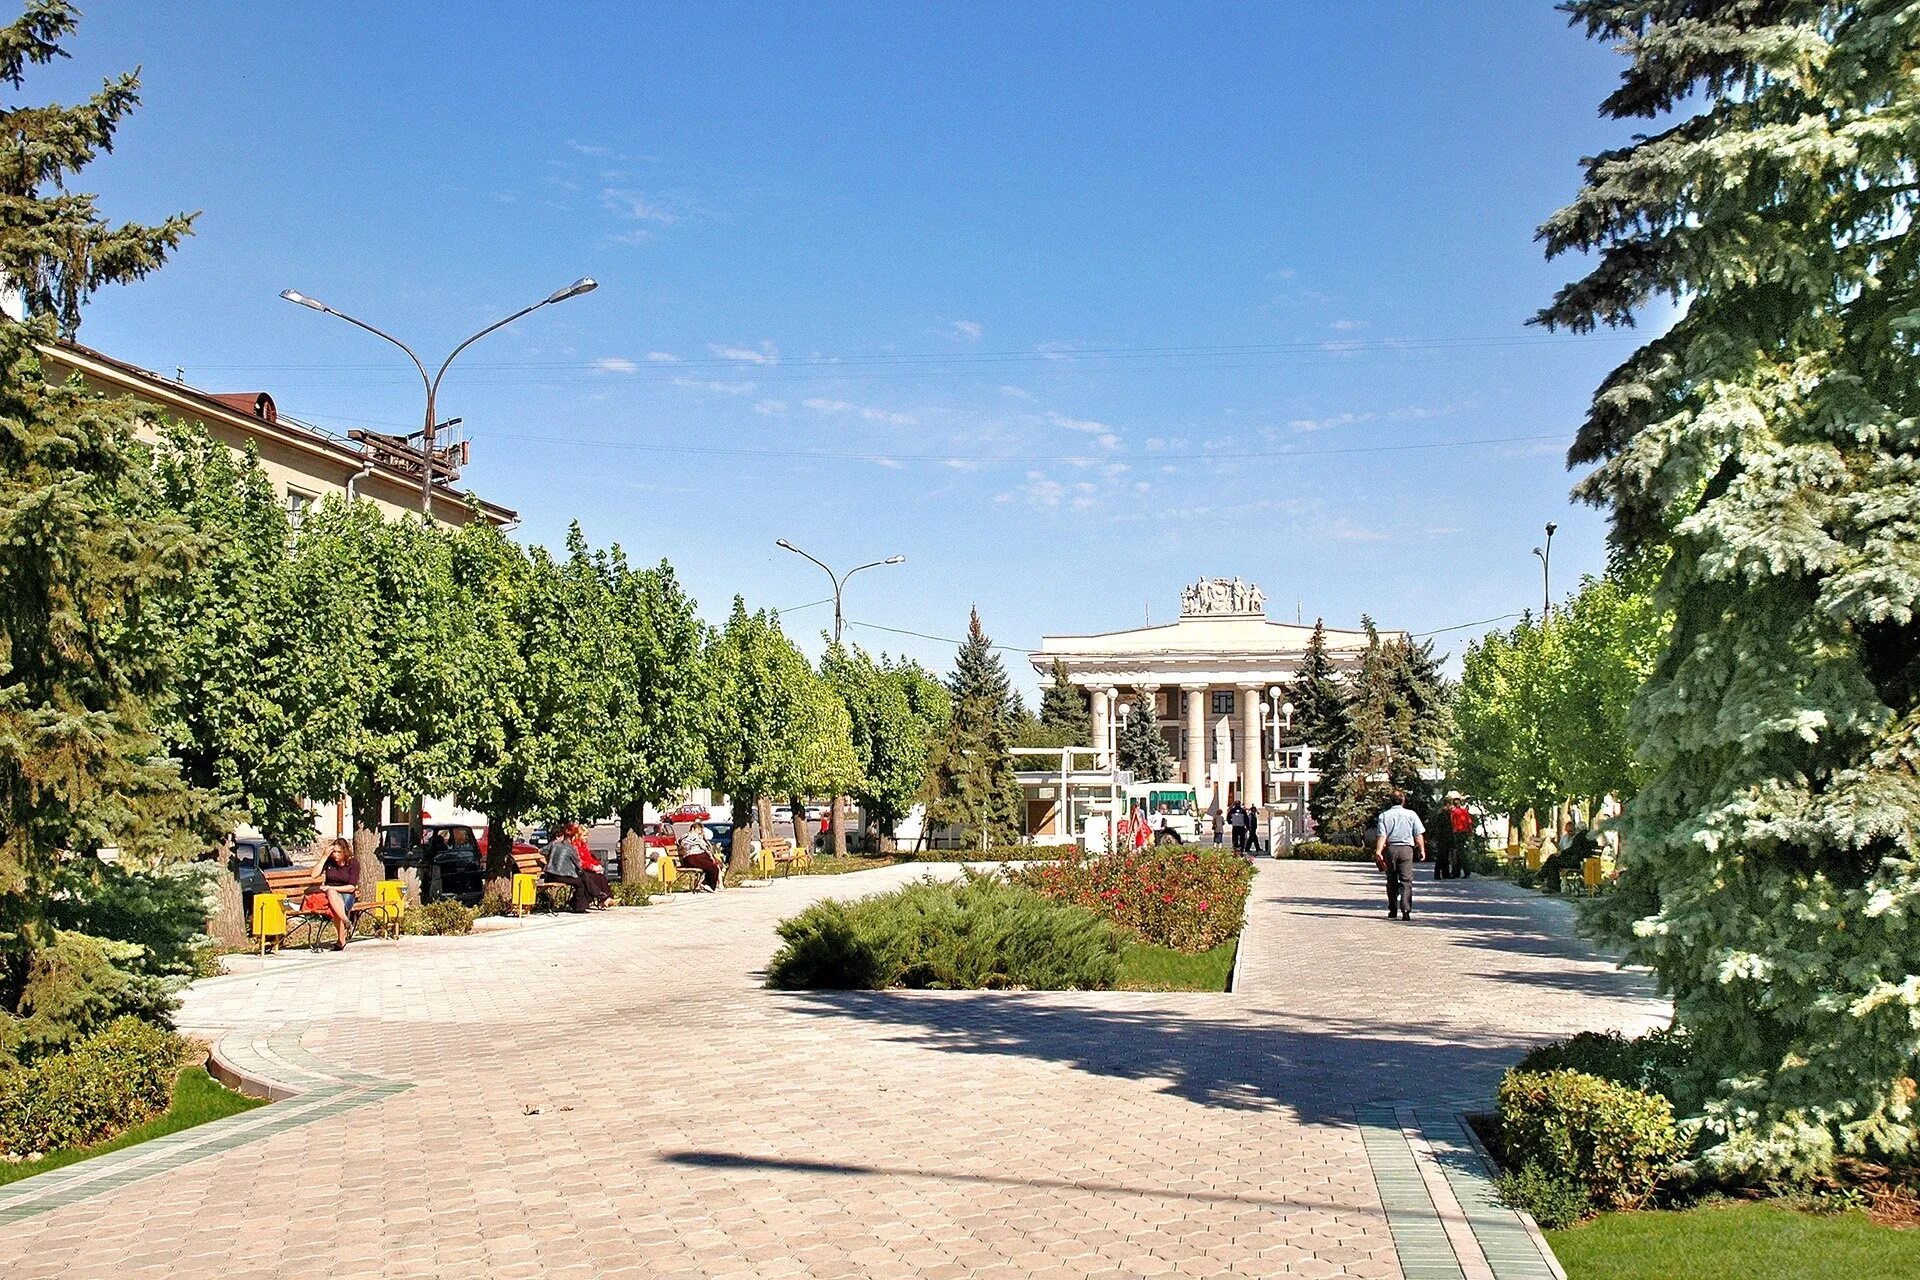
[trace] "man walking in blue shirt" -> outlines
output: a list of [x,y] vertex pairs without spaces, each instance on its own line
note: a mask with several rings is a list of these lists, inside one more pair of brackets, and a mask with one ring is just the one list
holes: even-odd
[[1374,861],[1386,874],[1390,919],[1410,920],[1414,863],[1426,859],[1424,826],[1419,816],[1405,806],[1405,792],[1396,789],[1391,793],[1392,805],[1377,818],[1378,833],[1374,853]]

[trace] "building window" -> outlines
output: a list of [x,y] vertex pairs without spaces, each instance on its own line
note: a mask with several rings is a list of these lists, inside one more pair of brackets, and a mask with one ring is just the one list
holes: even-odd
[[1235,710],[1235,693],[1231,691],[1217,691],[1212,694],[1212,713],[1216,715],[1232,715]]
[[305,516],[317,499],[317,495],[289,487],[286,499],[286,506],[292,531],[298,533]]

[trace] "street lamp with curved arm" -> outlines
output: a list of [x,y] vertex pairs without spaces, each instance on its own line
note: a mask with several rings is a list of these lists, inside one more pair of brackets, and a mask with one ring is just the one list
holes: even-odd
[[867,569],[904,563],[904,555],[897,555],[851,568],[843,574],[838,574],[823,561],[792,544],[784,538],[776,539],[776,546],[806,558],[828,574],[834,590],[834,621],[833,638],[836,645],[841,641],[843,626],[842,597],[845,584],[854,574]]
[[291,289],[283,290],[279,296],[286,300],[339,318],[395,345],[408,355],[422,378],[426,396],[426,410],[422,444],[423,464],[421,507],[423,514],[432,517],[433,443],[437,425],[436,404],[438,386],[454,359],[475,342],[542,307],[585,294],[597,288],[597,281],[584,277],[546,297],[478,331],[457,345],[430,378],[421,359],[406,343],[374,326]]

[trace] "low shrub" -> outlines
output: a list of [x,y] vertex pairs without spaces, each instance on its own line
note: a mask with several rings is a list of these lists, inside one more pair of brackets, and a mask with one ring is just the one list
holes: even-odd
[[1496,1179],[1496,1193],[1506,1207],[1528,1212],[1544,1230],[1560,1230],[1577,1224],[1594,1212],[1592,1198],[1582,1184],[1567,1175],[1546,1170],[1536,1163],[1529,1163],[1516,1172],[1503,1172]]
[[639,879],[616,881],[611,884],[615,904],[622,906],[644,906],[650,903],[654,894],[652,880],[644,878]]
[[174,1082],[187,1054],[186,1042],[168,1030],[134,1017],[121,1017],[64,1049],[0,1074],[0,1153],[10,1159],[103,1141],[166,1110]]
[[1497,1090],[1501,1145],[1511,1166],[1523,1171],[1530,1163],[1550,1174],[1571,1179],[1585,1190],[1597,1210],[1639,1207],[1653,1194],[1683,1151],[1670,1103],[1663,1097],[1569,1069],[1541,1072],[1513,1070],[1507,1073]]
[[1011,870],[1012,881],[1054,899],[1096,912],[1148,943],[1190,953],[1209,951],[1238,934],[1254,870],[1245,858],[1230,851],[1179,845],[1158,845],[1135,851],[1079,857]]
[[889,893],[850,902],[822,901],[777,926],[784,945],[769,965],[768,986],[786,989],[879,989],[891,987],[950,989],[1110,989],[1118,981],[1121,938],[1112,925],[1091,912],[1057,903],[1031,890],[988,875],[967,874],[961,881],[940,883],[929,879]]
[[1293,843],[1286,856],[1296,860],[1357,862],[1371,863],[1373,859],[1370,853],[1359,845],[1312,840]]
[[1692,1048],[1683,1030],[1663,1028],[1632,1039],[1617,1032],[1586,1032],[1534,1049],[1521,1059],[1514,1070],[1525,1072],[1576,1071],[1676,1101],[1675,1083],[1689,1066]]
[[483,890],[480,900],[474,909],[477,918],[497,917],[511,915],[513,910],[509,891],[505,891],[497,884],[489,883]]
[[433,936],[470,934],[479,913],[478,908],[469,908],[454,898],[442,898],[405,913],[402,920],[402,931],[412,934]]

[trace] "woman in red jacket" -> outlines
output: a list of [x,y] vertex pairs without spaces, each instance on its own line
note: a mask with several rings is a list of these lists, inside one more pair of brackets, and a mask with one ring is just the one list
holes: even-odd
[[611,903],[613,896],[608,878],[602,865],[589,848],[582,828],[576,823],[568,828],[568,835],[579,856],[582,882],[590,897],[589,907],[603,909]]

